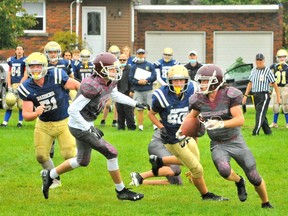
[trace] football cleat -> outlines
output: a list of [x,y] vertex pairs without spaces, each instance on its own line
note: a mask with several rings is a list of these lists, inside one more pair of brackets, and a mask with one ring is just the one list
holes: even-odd
[[141,200],[144,196],[144,194],[137,193],[129,190],[128,188],[125,188],[121,191],[117,191],[116,189],[117,197],[120,200],[127,200],[134,201]]
[[117,120],[113,120],[112,123],[112,127],[117,127],[118,123]]
[[264,208],[273,208],[273,207],[269,202],[269,201],[265,203],[262,203],[261,207]]
[[237,187],[238,197],[241,202],[244,202],[247,198],[247,194],[245,186],[245,179],[244,181],[243,177],[240,176],[240,181],[235,183]]
[[101,126],[105,126],[105,122],[106,124],[105,120],[101,120],[100,124]]
[[48,199],[49,195],[49,189],[53,182],[53,180],[50,176],[50,170],[45,170],[47,169],[41,171],[42,181],[42,191],[45,198],[46,199]]
[[268,127],[273,128],[278,128],[278,124],[274,123],[273,123]]
[[207,201],[205,200],[220,201],[227,201],[230,199],[226,198],[225,198],[221,196],[216,195],[213,193],[209,192],[203,195],[201,195],[202,199],[203,200]]
[[131,172],[133,173],[130,173],[131,180],[132,180],[129,185],[131,186],[135,186],[137,187],[143,183],[143,179],[141,175],[140,174],[136,172]]
[[18,128],[22,128],[22,123],[18,122],[17,125]]
[[58,178],[53,179],[53,181],[49,188],[50,189],[54,189],[58,187],[61,187],[62,185],[60,178],[60,176],[56,177]]

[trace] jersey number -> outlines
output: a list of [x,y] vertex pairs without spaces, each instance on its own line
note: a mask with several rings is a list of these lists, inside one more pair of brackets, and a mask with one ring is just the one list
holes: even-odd
[[45,108],[44,112],[50,111],[58,108],[57,103],[55,97],[51,97],[51,98],[41,101],[40,100],[40,104],[45,106]]
[[21,76],[21,68],[19,67],[15,67],[15,66],[11,68],[11,75],[14,76]]
[[279,84],[285,85],[286,83],[286,71],[278,71],[275,73],[276,79],[276,83]]

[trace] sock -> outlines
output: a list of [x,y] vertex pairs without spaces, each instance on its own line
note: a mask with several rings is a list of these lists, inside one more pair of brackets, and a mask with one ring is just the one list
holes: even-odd
[[275,113],[273,117],[273,123],[277,124],[279,115],[279,113]]
[[118,192],[122,191],[125,187],[124,183],[122,182],[119,184],[115,184],[116,189]]
[[6,110],[4,118],[4,122],[5,120],[7,123],[7,125],[10,118],[12,114],[12,110]]
[[285,115],[286,123],[287,125],[288,123],[288,113],[283,114]]
[[19,123],[21,123],[21,125],[23,120],[22,109],[21,109],[18,111],[19,115]]
[[53,179],[57,178],[59,176],[57,172],[56,173],[56,168],[53,168],[50,172],[50,177]]

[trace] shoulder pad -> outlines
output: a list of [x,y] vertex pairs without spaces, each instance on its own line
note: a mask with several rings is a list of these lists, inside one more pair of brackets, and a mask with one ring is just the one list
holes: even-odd
[[227,87],[227,96],[230,98],[235,98],[240,96],[241,95],[242,97],[242,93],[239,89],[232,87]]

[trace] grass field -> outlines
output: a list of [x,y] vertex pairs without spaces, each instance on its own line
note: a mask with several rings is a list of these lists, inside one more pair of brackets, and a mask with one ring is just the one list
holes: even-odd
[[[211,160],[207,135],[199,140],[199,147],[201,154],[201,161],[205,171],[205,179],[210,191],[230,198],[229,202],[220,202],[202,201],[198,192],[185,178],[184,174],[187,170],[183,168],[182,174],[184,186],[141,186],[133,190],[146,194],[144,199],[138,202],[122,201],[117,200],[113,184],[107,172],[105,158],[97,152],[93,152],[91,163],[87,168],[80,168],[61,176],[63,186],[50,191],[49,199],[45,200],[41,192],[41,179],[40,175],[41,167],[37,162],[34,155],[33,136],[34,122],[25,122],[22,130],[16,127],[18,114],[15,110],[7,128],[0,128],[0,141],[1,145],[0,164],[0,215],[52,215],[63,215],[67,216],[74,215],[190,215],[222,215],[226,216],[245,215],[288,215],[287,203],[288,199],[287,137],[288,130],[284,126],[284,116],[280,115],[278,124],[283,126],[273,130],[273,136],[265,136],[262,131],[258,137],[251,136],[255,113],[250,107],[245,115],[246,121],[242,130],[245,138],[256,159],[258,170],[266,182],[269,197],[274,209],[261,209],[261,202],[251,184],[247,183],[248,198],[246,202],[242,203],[238,200],[236,188],[233,182],[226,181],[219,176]],[[106,139],[118,148],[119,154],[119,164],[125,184],[128,186],[130,181],[129,173],[133,171],[145,171],[151,168],[148,159],[147,146],[153,133],[152,126],[149,120],[145,120],[144,131],[118,131],[110,126],[112,114],[109,114],[108,120],[109,126],[102,128]],[[56,146],[54,161],[56,165],[62,162],[57,144]],[[243,176],[243,172],[233,160],[232,166],[236,172]],[[0,121],[3,121],[4,111],[0,109]],[[272,113],[269,109],[268,117],[270,123],[272,119]],[[99,126],[100,119],[95,123]]]

